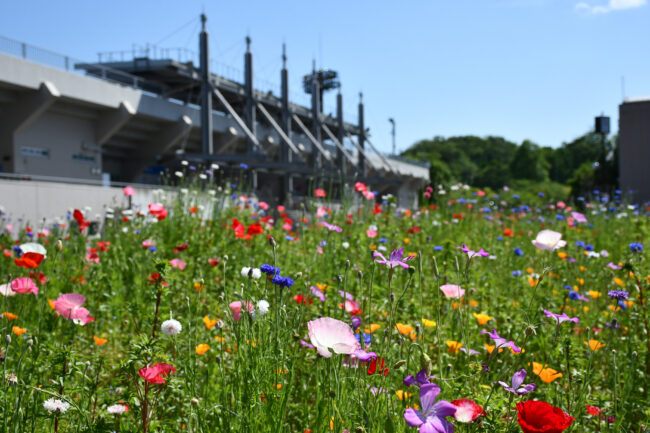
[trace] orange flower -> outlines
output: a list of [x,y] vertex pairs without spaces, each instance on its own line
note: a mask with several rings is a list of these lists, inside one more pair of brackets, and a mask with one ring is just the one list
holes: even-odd
[[399,331],[401,335],[407,335],[413,332],[414,332],[415,328],[413,326],[405,324],[400,323],[396,323],[395,329]]
[[463,345],[462,343],[455,341],[453,341],[449,340],[451,341],[446,341],[446,343],[448,346],[448,353],[458,353],[460,349]]
[[[486,343],[485,345],[484,345],[486,349],[489,354],[493,354],[492,353],[496,346],[494,345],[490,345]],[[497,351],[500,353],[504,350],[501,348]]]
[[104,338],[99,338],[101,337],[94,336],[94,341],[97,346],[100,346],[106,343],[108,340]]
[[12,330],[14,334],[19,336],[25,333],[28,330],[25,328],[21,328],[17,326],[13,326],[12,329]]
[[216,319],[210,319],[208,315],[204,316],[203,321],[205,325],[208,330],[212,329],[216,324],[218,320]]
[[197,292],[202,291],[205,287],[205,285],[200,283],[201,282],[194,282],[194,287]]
[[613,282],[619,286],[624,287],[625,287],[625,283],[619,278],[614,278]]
[[402,401],[405,400],[409,398],[413,395],[412,393],[408,393],[402,390],[398,390],[397,389],[396,394],[401,402]]
[[484,325],[488,322],[494,318],[489,316],[488,315],[483,313],[479,314],[473,313],[473,315],[477,320],[479,325]]
[[216,336],[215,335],[215,340],[217,340],[219,342],[224,342],[225,340],[225,338],[224,337]]
[[584,344],[588,345],[589,349],[593,351],[597,351],[598,350],[606,345],[605,343],[600,343],[599,341],[592,339],[588,341],[584,341]]
[[369,327],[365,327],[364,332],[369,334],[372,333],[373,333],[378,330],[381,326],[381,325],[372,323]]
[[200,344],[196,346],[195,350],[198,355],[202,355],[207,352],[210,348],[210,346],[206,344]]
[[49,307],[50,305],[51,310],[55,310],[54,301],[55,300],[49,299],[48,301]]
[[548,367],[539,363],[533,362],[533,373],[539,376],[542,381],[546,383],[550,383],[559,378],[564,376],[563,374],[558,372],[558,371]]
[[3,312],[2,314],[7,320],[11,321],[16,320],[19,316],[9,312]]

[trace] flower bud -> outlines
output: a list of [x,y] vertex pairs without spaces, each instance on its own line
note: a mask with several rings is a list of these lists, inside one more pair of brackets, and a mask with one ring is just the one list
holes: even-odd
[[195,407],[199,405],[199,399],[195,397],[191,399],[191,402],[192,406],[196,406]]
[[350,260],[346,260],[345,264],[345,268],[348,269],[349,269],[351,265]]
[[55,245],[55,249],[60,252],[63,251],[63,244],[61,239],[57,240]]
[[273,236],[269,236],[268,240],[269,244],[272,248],[275,248],[276,246],[276,242]]
[[5,334],[5,340],[6,344],[10,344],[11,342],[11,335],[7,334],[6,336]]
[[406,364],[406,360],[399,360],[398,363],[397,361],[393,367],[393,369],[397,369]]

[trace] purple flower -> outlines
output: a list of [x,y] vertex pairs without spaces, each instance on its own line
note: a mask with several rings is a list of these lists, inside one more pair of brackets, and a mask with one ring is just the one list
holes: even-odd
[[618,270],[622,268],[621,266],[617,265],[612,262],[609,262],[606,266],[613,270]]
[[323,226],[326,228],[331,231],[335,231],[339,233],[343,232],[342,231],[342,228],[332,224],[326,221],[323,221],[318,224]]
[[532,383],[527,384],[523,384],[527,373],[525,369],[521,369],[513,374],[511,382],[511,386],[502,381],[497,381],[505,390],[518,395],[524,395],[536,389],[536,384]]
[[464,244],[463,242],[462,247],[457,247],[457,249],[461,249],[463,252],[467,254],[470,259],[476,256],[485,257],[489,257],[489,253],[487,252],[482,248],[477,252],[471,250],[467,247],[465,243]]
[[301,339],[300,342],[300,344],[304,347],[306,347],[312,349],[315,347],[312,344],[308,343]]
[[625,300],[627,299],[629,294],[627,291],[621,290],[613,290],[608,292],[608,297],[609,295],[612,299],[621,300]]
[[362,322],[361,318],[359,316],[355,315],[352,315],[350,321],[351,319],[351,323],[354,330],[358,329],[361,326]]
[[373,253],[373,257],[376,262],[380,264],[386,264],[390,269],[400,266],[408,270],[408,264],[404,263],[416,257],[414,255],[410,255],[405,258],[403,258],[404,253],[403,248],[392,250],[392,252],[388,260],[380,253],[376,251]]
[[322,302],[325,302],[326,299],[324,294],[321,290],[314,286],[310,286],[310,289],[313,295],[317,298]]
[[479,354],[479,352],[470,348],[468,349],[464,347],[461,347],[460,350],[464,352],[469,354],[470,356],[472,355]]
[[359,349],[350,354],[351,357],[357,359],[361,362],[369,362],[377,358],[377,356],[375,352],[366,352],[365,350]]
[[346,299],[351,301],[355,299],[354,298],[353,295],[348,292],[342,291],[344,290],[339,290],[339,292],[340,296]]
[[410,408],[405,410],[404,417],[407,424],[412,427],[420,427],[420,433],[453,433],[453,425],[444,417],[453,416],[456,411],[456,406],[447,401],[442,400],[435,403],[435,401],[440,392],[440,386],[430,383],[420,387],[420,401],[422,408],[422,412],[418,410]]
[[571,318],[565,313],[560,314],[556,314],[551,312],[547,310],[544,310],[544,314],[548,317],[555,319],[558,324],[560,324],[564,322],[565,321],[571,321],[577,324],[579,321],[578,317]]
[[435,376],[427,376],[426,370],[422,369],[417,373],[415,377],[410,375],[403,379],[403,385],[408,386],[415,385],[419,387],[430,383],[429,379]]
[[520,353],[522,349],[515,345],[513,341],[508,341],[504,338],[500,337],[497,333],[495,329],[493,329],[492,332],[485,331],[481,331],[481,334],[486,334],[494,341],[495,345],[495,349],[503,348],[506,347],[510,347],[512,351],[516,353]]

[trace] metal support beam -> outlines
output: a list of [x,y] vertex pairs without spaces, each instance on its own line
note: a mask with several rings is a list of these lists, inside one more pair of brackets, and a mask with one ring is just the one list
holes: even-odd
[[[282,57],[281,84],[281,99],[282,103],[281,120],[281,127],[288,140],[283,140],[280,144],[280,163],[292,164],[293,156],[289,151],[290,143],[293,144],[290,139],[291,129],[291,115],[289,97],[289,92],[288,71],[286,65],[287,58],[286,53],[286,44],[282,45]],[[287,171],[283,177],[283,184],[280,191],[279,202],[290,206],[293,194],[294,185],[292,175]],[[294,152],[299,153],[299,149],[296,148]]]
[[212,91],[215,96],[235,121],[240,129],[244,132],[248,139],[255,145],[256,149],[260,149],[261,147],[259,142],[255,135],[254,135],[234,109],[228,102],[224,95],[215,87],[213,85]]
[[[321,93],[320,84],[316,72],[314,63],[312,75],[311,102],[312,126],[312,133],[315,141],[321,143],[321,130],[320,126],[321,122]],[[322,166],[322,161],[320,157],[320,154],[313,149],[312,151],[314,167],[318,171]]]
[[[245,57],[244,84],[246,99],[244,113],[244,117],[247,126],[254,137],[256,134],[256,128],[255,124],[256,120],[255,111],[255,100],[253,78],[253,71],[252,54],[250,51],[250,47],[251,39],[247,35],[246,40],[247,49],[246,47]],[[247,140],[247,153],[252,153],[256,144],[249,137]]]
[[98,119],[95,130],[95,137],[96,145],[100,147],[107,143],[109,139],[121,129],[136,113],[135,109],[126,101],[122,101],[118,107],[118,109],[104,114]]
[[61,96],[54,84],[45,81],[40,84],[38,91],[21,99],[5,111],[5,117],[3,121],[11,133],[19,133],[25,130],[35,121]]
[[[363,94],[359,93],[358,115],[359,129],[359,133],[358,137],[359,141],[359,148],[365,150],[365,132],[364,115]],[[362,178],[366,176],[365,151],[359,153],[358,158],[358,170],[359,174]]]
[[[266,109],[260,101],[255,104],[262,114],[273,128],[279,134],[282,139],[280,146],[282,150],[283,145],[284,146],[289,148],[294,153],[298,155],[301,154],[299,150],[292,141],[289,136],[285,133],[272,116]],[[284,159],[281,152],[281,161]],[[287,160],[282,162],[288,162]]]
[[378,155],[389,171],[395,174],[399,174],[397,172],[388,161],[372,143],[367,137],[365,137],[365,141],[369,144],[376,154]]
[[366,161],[366,162],[370,164],[375,171],[379,168],[372,160],[368,158],[368,154],[365,151],[365,149],[361,148],[357,142],[354,139],[351,134],[350,134],[346,132],[346,135],[352,145],[357,149],[358,155],[363,155]]
[[212,115],[212,102],[209,63],[209,47],[208,42],[209,38],[206,29],[206,23],[207,19],[205,14],[201,14],[202,29],[200,35],[200,61],[201,83],[201,138],[202,152],[207,155],[213,153],[213,138]]
[[322,124],[322,127],[328,137],[333,141],[337,148],[337,154],[339,155],[340,161],[339,161],[341,173],[344,174],[345,170],[345,158],[354,166],[354,162],[353,158],[345,148],[342,143],[332,132],[325,124]]
[[[344,130],[343,107],[343,99],[339,86],[339,91],[337,95],[337,140],[333,140],[337,145],[338,149],[337,154],[337,160],[340,172],[342,176],[345,176],[346,167],[345,162],[343,157],[346,153],[345,149],[343,145],[344,137]],[[322,125],[330,137],[331,138],[331,133],[326,125]],[[348,158],[353,166],[355,164]]]
[[312,144],[329,163],[332,159],[330,154],[322,145],[313,135],[296,114],[292,114],[292,118],[299,127],[308,138]]

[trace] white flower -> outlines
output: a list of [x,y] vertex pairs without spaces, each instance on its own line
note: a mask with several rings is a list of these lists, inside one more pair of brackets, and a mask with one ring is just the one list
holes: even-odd
[[207,175],[202,173],[200,175],[199,173],[199,178],[203,180],[207,179]]
[[115,405],[109,406],[107,409],[107,413],[112,414],[116,414],[118,415],[128,411],[128,407],[125,405],[121,404],[117,404]]
[[269,308],[269,303],[265,300],[261,300],[257,302],[257,311],[259,312],[260,316],[263,316],[268,312]]
[[179,171],[176,171],[175,174],[175,176],[179,177],[177,178],[181,178],[183,177],[183,173]]
[[541,230],[537,235],[536,239],[532,241],[534,246],[541,250],[548,251],[553,251],[566,245],[566,241],[561,239],[562,235],[561,233],[550,230]]
[[43,402],[43,407],[50,412],[64,413],[70,408],[70,404],[61,400],[53,398],[51,398]]
[[11,385],[16,384],[18,380],[16,375],[12,373],[5,373],[5,380]]
[[606,250],[601,250],[600,253],[601,256],[604,257],[609,257],[609,252]]
[[181,161],[181,164],[184,166],[188,166],[189,164],[190,163],[186,160],[182,160],[184,161]]
[[211,169],[213,170],[217,170],[219,169],[219,165],[215,163],[211,164]]
[[257,268],[244,267],[241,269],[241,273],[242,277],[248,277],[250,272],[252,278],[257,279],[261,278],[261,270]]
[[382,245],[381,244],[378,248],[377,246],[377,250],[383,251],[387,251],[387,247]]
[[350,246],[349,242],[342,242],[342,246],[344,249],[348,249]]
[[4,296],[14,296],[17,294],[11,289],[11,285],[9,283],[7,284],[0,285],[0,294],[2,294]]
[[174,319],[170,319],[165,321],[164,321],[161,326],[161,330],[164,334],[173,336],[177,335],[182,331],[182,327],[181,323]]

